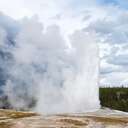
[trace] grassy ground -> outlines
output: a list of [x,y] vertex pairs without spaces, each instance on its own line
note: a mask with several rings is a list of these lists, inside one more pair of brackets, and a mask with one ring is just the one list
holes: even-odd
[[109,107],[110,108],[119,110],[128,112],[128,88],[120,87],[107,88],[109,87],[105,88],[100,88],[100,97],[101,105],[105,107]]

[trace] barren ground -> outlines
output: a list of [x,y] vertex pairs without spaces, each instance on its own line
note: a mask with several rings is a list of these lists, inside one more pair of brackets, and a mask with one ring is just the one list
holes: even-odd
[[26,112],[10,110],[2,110],[1,108],[0,113],[0,128],[128,128],[128,114],[119,112],[118,111],[110,110],[105,109],[105,110],[102,109],[95,112],[84,113],[80,114],[67,114],[49,115],[41,115],[31,112]]

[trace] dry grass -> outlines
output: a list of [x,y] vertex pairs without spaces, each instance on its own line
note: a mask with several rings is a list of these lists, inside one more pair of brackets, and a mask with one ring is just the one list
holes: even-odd
[[128,122],[128,117],[123,118],[115,117],[104,117],[92,116],[88,116],[85,118],[89,118],[95,120],[97,122],[111,123],[115,124],[119,123],[117,124],[127,124]]
[[26,117],[37,116],[37,114],[36,113],[28,112],[17,111],[11,110],[0,110],[0,117],[3,117],[1,118],[0,119],[0,120],[7,119],[12,118],[10,119],[22,118]]
[[[15,125],[12,123],[14,119],[24,118],[27,117],[36,116],[37,114],[36,113],[28,112],[17,111],[11,110],[2,110],[1,108],[0,113],[0,128],[15,128],[13,126]],[[19,128],[18,126],[17,128]]]
[[0,128],[12,128],[12,124],[11,124],[8,122],[0,122]]
[[57,121],[68,124],[70,124],[78,126],[84,126],[88,125],[88,120],[84,121],[76,119],[66,118],[62,118],[64,119],[58,119]]

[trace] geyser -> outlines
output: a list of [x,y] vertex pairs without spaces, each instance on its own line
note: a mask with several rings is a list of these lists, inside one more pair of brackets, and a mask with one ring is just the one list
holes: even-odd
[[[33,17],[29,19],[26,18],[20,21],[18,31],[12,39],[13,45],[5,42],[7,37],[7,30],[4,30],[4,32],[0,37],[1,44],[4,51],[8,51],[11,57],[7,60],[7,78],[4,89],[4,93],[9,97],[9,101],[13,107],[18,109],[29,107],[30,99],[36,99],[36,105],[33,110],[44,113],[53,113],[76,112],[84,112],[94,110],[99,108],[98,76],[99,74],[99,60],[98,49],[95,34],[81,30],[75,32],[68,37],[68,43],[64,38],[63,34],[60,32],[60,28],[58,26],[54,25],[48,27],[44,30],[41,23],[38,22],[37,18]],[[3,31],[3,27],[2,29],[1,34]]]
[[[63,56],[64,54],[60,57],[65,57],[65,61],[61,62],[62,63],[58,62],[57,63],[58,59],[52,60],[52,62],[49,62],[49,66],[51,66],[50,71],[46,72],[48,73],[46,78],[45,79],[45,83],[43,83],[44,81],[40,83],[40,91],[38,99],[38,103],[36,109],[36,110],[44,112],[56,113],[69,112],[69,113],[74,112],[84,112],[91,111],[95,110],[99,108],[99,97],[98,86],[99,64],[99,60],[97,43],[96,42],[95,37],[93,34],[89,35],[90,34],[82,31],[77,31],[70,37],[70,41],[72,48],[69,54]],[[47,77],[50,76],[50,79]]]

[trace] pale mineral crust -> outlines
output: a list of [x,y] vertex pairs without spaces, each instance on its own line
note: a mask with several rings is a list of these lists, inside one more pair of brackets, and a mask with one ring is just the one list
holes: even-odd
[[11,110],[2,110],[1,108],[0,113],[0,128],[128,128],[128,114],[126,113],[116,111],[112,110],[104,110],[102,109],[95,112],[82,113],[72,114],[67,114],[49,115],[38,114],[31,112],[26,112]]

